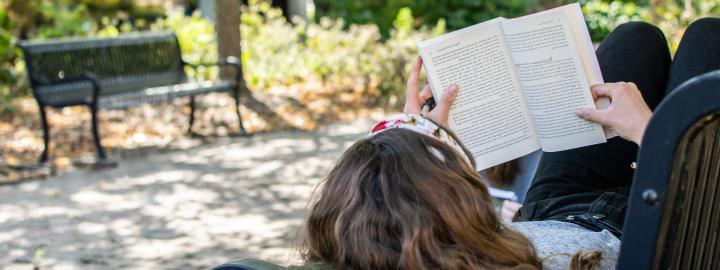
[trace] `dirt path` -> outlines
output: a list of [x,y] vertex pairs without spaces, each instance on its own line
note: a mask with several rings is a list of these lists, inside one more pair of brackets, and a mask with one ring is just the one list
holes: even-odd
[[370,121],[360,121],[350,124],[337,124],[321,128],[314,132],[287,132],[262,134],[249,138],[232,138],[183,150],[121,159],[119,168],[98,171],[74,170],[53,178],[0,187],[0,266],[4,269],[32,269],[34,264],[43,269],[204,269],[229,260],[244,257],[257,257],[279,263],[288,263],[298,260],[293,246],[309,195],[341,152],[367,131]]

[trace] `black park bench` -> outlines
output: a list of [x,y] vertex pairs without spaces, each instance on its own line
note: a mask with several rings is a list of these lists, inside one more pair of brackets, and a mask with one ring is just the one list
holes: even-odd
[[[240,61],[234,57],[229,57],[216,63],[195,65],[183,61],[177,37],[173,33],[165,32],[145,32],[124,35],[114,38],[82,38],[36,41],[23,41],[19,45],[24,54],[25,64],[33,94],[38,104],[43,131],[44,149],[39,159],[40,164],[48,161],[50,130],[46,113],[46,107],[62,108],[68,106],[89,106],[92,118],[92,132],[97,152],[99,164],[108,163],[98,129],[98,109],[119,109],[143,103],[155,103],[181,97],[190,97],[189,133],[193,125],[195,106],[194,96],[211,92],[228,92],[234,97],[241,135],[245,133],[241,119],[239,105],[245,88]],[[236,75],[233,80],[203,81],[192,81],[185,72],[185,67],[195,68],[212,65],[233,67]]]

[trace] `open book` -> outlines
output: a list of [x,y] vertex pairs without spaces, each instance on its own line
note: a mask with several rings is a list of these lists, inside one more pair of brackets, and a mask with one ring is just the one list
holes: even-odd
[[540,149],[548,152],[565,150],[604,142],[612,135],[606,133],[601,125],[578,118],[575,113],[580,107],[604,107],[608,104],[594,104],[590,89],[591,85],[603,83],[602,76],[579,4],[576,3],[514,19],[497,18],[419,43],[419,49],[434,97],[439,97],[450,84],[456,84],[461,88],[450,113],[450,127],[473,155],[480,170],[514,159]]

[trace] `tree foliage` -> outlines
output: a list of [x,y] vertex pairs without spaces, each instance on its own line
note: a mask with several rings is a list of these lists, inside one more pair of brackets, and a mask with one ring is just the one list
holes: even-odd
[[[366,96],[390,100],[401,89],[418,41],[498,16],[512,17],[568,3],[571,0],[489,0],[485,1],[465,0],[390,0],[386,1],[314,0],[318,7],[316,19],[309,22],[287,22],[279,9],[273,8],[266,0],[249,0],[241,12],[242,59],[246,67],[246,77],[250,85],[259,91],[275,85],[289,85],[310,80],[322,81],[325,86],[317,91],[362,88]],[[127,8],[134,0],[0,0],[0,111],[7,110],[10,98],[29,94],[20,53],[16,46],[17,40],[29,38],[36,39],[86,35],[113,36],[125,32],[151,30],[170,30],[176,32],[180,40],[185,60],[196,63],[217,61],[216,42],[213,25],[196,14],[191,16],[180,13],[165,14],[161,19],[144,16],[137,7]],[[593,41],[599,42],[618,25],[627,21],[642,20],[657,24],[666,33],[671,49],[676,49],[685,27],[699,17],[720,13],[720,0],[580,0]],[[213,78],[215,69],[200,69],[197,78]]]
[[441,20],[445,21],[449,30],[453,30],[497,17],[512,17],[522,15],[537,5],[536,0],[487,0],[483,1],[471,0],[419,0],[415,1],[409,0],[369,0],[365,1],[347,0],[315,0],[318,10],[318,15],[344,19],[351,24],[376,24],[384,36],[389,36],[396,14],[403,8],[410,8],[416,16],[415,26],[424,25],[433,26]]

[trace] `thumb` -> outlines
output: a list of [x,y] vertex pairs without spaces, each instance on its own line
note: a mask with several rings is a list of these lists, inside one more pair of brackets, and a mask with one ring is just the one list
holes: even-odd
[[576,113],[577,116],[583,119],[594,122],[599,123],[605,126],[607,126],[607,121],[608,119],[606,115],[606,110],[601,110],[590,108],[580,108]]
[[437,106],[433,111],[437,118],[442,119],[447,119],[448,115],[449,115],[449,111],[458,93],[458,86],[452,83],[444,92],[442,96],[440,101]]

